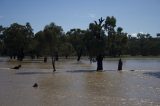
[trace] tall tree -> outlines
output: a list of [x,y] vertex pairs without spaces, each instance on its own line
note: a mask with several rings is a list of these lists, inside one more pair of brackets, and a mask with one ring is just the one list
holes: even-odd
[[48,54],[48,47],[45,36],[44,37],[44,32],[42,31],[40,31],[36,33],[34,38],[35,46],[34,51],[35,49],[35,53],[38,59],[40,56],[47,56]]
[[58,26],[54,23],[50,23],[50,24],[45,26],[44,31],[44,35],[46,40],[49,47],[51,57],[52,61],[53,71],[56,71],[55,65],[55,61],[57,57],[58,50],[58,46],[57,46],[59,42],[59,38],[62,34],[63,32],[63,28],[62,30],[61,26]]
[[[12,23],[14,24],[10,24],[12,25],[4,31],[4,42],[7,49],[8,55],[12,56],[10,57],[15,56],[17,56],[18,60],[21,60],[22,61],[24,57],[24,52],[27,48],[28,49],[30,38],[31,40],[32,36],[30,29],[28,29],[28,26],[17,24],[19,23]],[[31,29],[31,26],[30,27]]]
[[119,56],[125,53],[126,53],[128,38],[127,37],[127,33],[125,33],[123,32],[123,28],[122,27],[118,27],[117,30],[115,37],[115,43],[116,53],[115,54]]
[[107,47],[109,51],[109,55],[112,56],[114,56],[115,58],[116,54],[116,41],[115,43],[116,36],[116,32],[114,28],[116,27],[116,18],[112,16],[113,17],[110,17],[108,16],[105,21],[105,26],[104,27],[106,31],[108,34],[108,36]]
[[77,55],[78,56],[77,61],[79,61],[84,51],[84,43],[83,39],[85,32],[84,30],[78,29],[72,29],[66,33],[67,36],[70,43],[71,43],[75,50]]
[[103,24],[104,19],[100,18],[97,23],[97,21],[93,22],[95,23],[90,23],[89,28],[86,33],[85,40],[86,44],[85,44],[91,58],[92,57],[96,57],[97,63],[97,71],[99,71],[103,70],[103,60],[105,52],[106,46],[106,38],[103,28],[104,25]]
[[127,33],[125,33],[123,32],[123,28],[119,27],[118,26],[117,30],[115,30],[116,24],[116,18],[112,16],[113,17],[107,17],[105,21],[105,25],[104,27],[105,29],[108,34],[108,38],[107,47],[109,51],[109,55],[114,57],[119,56],[120,56],[127,47],[126,45],[128,40],[127,39]]

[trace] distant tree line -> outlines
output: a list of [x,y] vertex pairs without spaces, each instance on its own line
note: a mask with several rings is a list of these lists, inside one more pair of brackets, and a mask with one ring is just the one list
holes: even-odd
[[97,62],[97,70],[103,70],[102,62],[104,57],[107,56],[114,57],[118,57],[122,55],[130,55],[134,56],[138,55],[147,56],[153,55],[154,56],[160,55],[160,33],[157,33],[157,37],[153,37],[149,34],[137,33],[137,37],[133,37],[124,32],[122,27],[116,27],[116,18],[112,16],[110,17],[108,16],[104,19],[100,18],[99,20],[89,24],[89,27],[85,30],[80,29],[76,28],[72,29],[65,34],[62,27],[55,24],[56,23],[51,23],[45,26],[44,29],[34,34],[30,23],[26,23],[26,25],[21,25],[17,23],[14,23],[7,27],[0,26],[0,55],[5,56],[10,56],[11,59],[17,59],[22,61],[25,56],[30,56],[32,59],[42,57],[46,57],[51,56],[52,60],[53,67],[54,69],[54,61],[58,60],[59,56],[65,56],[66,59],[70,56],[77,56],[77,61],[79,61],[82,56],[89,56],[89,59],[96,58]]

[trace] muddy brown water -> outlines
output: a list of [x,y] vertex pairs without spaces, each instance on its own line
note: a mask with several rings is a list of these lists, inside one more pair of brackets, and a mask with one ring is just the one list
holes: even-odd
[[[18,64],[20,64],[15,61],[10,61],[6,58],[0,58],[0,105],[3,106],[160,106],[160,59],[151,58],[145,59],[123,59],[123,72],[116,71],[118,62],[118,59],[105,59],[103,64],[104,66],[104,72],[96,72],[96,63],[91,64],[87,59],[83,59],[79,62],[76,61],[76,59],[68,59],[70,60],[61,59],[56,64],[57,71],[54,74],[52,71],[52,67],[49,59],[49,63],[44,63],[40,60],[36,61],[32,61],[28,59],[21,63],[22,67],[18,70],[9,69]],[[38,83],[38,87],[34,88],[32,87],[34,83]],[[136,70],[134,71],[128,71],[130,70]]]

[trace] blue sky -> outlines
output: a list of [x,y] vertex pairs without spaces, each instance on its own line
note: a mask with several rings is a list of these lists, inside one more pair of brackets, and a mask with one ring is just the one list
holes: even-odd
[[43,30],[44,26],[50,23],[50,22],[54,22],[58,25],[62,26],[65,32],[73,28],[79,28],[84,29],[88,28],[89,23],[94,22],[92,21],[97,20],[101,17],[105,18],[108,16],[115,16],[117,20],[117,26],[121,26],[124,30],[124,31],[130,33],[128,34],[132,34],[140,32],[147,32],[155,36],[157,32],[158,34],[160,31],[160,0],[0,0],[0,25],[7,26],[8,26],[13,23],[16,22],[20,24],[25,24],[26,22],[30,22],[35,32],[40,31],[38,30]]

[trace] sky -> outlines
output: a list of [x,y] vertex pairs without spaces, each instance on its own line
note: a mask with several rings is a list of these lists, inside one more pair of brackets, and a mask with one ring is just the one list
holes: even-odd
[[133,34],[140,32],[146,33],[150,33],[152,36],[156,36],[157,33],[160,33],[160,0],[0,0],[0,25],[4,26],[5,27],[9,27],[11,24],[16,22],[20,24],[25,25],[26,22],[29,22],[34,30],[35,33],[41,30],[47,25],[53,22],[57,25],[62,26],[63,30],[66,32],[73,28],[76,28],[87,29],[89,25],[89,23],[93,22],[101,17],[105,19],[108,16],[113,16],[116,18],[117,22],[117,27],[121,26],[126,33],[135,35]]

